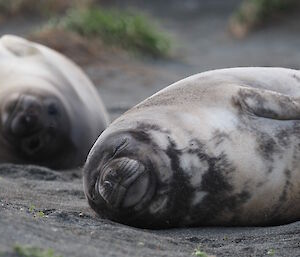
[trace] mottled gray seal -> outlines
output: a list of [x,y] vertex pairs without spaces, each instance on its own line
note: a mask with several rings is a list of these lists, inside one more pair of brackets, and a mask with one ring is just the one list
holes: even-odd
[[300,71],[280,68],[234,68],[205,72],[182,80],[158,92],[133,108],[113,122],[103,133],[91,149],[84,168],[84,187],[86,196],[91,207],[100,215],[128,225],[147,228],[159,228],[189,226],[253,226],[276,225],[300,220]]
[[0,115],[1,119],[0,128],[0,163],[7,162],[27,164],[26,163],[42,165],[54,168],[70,168],[83,164],[91,147],[101,133],[108,125],[107,113],[100,98],[91,82],[78,66],[60,54],[46,47],[15,36],[6,35],[0,38]]

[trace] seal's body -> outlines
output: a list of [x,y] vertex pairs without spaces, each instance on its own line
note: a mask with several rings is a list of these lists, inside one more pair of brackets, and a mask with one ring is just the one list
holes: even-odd
[[281,224],[300,220],[300,71],[280,68],[235,68],[207,72],[196,75],[180,81],[168,87],[142,102],[117,119],[103,133],[92,148],[84,168],[84,179],[85,193],[92,208],[101,215],[122,223],[145,228],[158,228],[188,226],[256,226]]
[[81,70],[72,62],[60,54],[46,47],[15,36],[6,35],[0,38],[0,114],[1,118],[0,133],[0,162],[26,163],[43,165],[53,168],[71,168],[83,164],[90,148],[101,133],[108,126],[108,118],[103,104],[91,82]]

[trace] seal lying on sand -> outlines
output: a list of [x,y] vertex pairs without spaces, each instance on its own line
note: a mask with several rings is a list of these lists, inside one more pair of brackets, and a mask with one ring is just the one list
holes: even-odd
[[205,72],[180,81],[153,95],[124,114],[111,124],[99,138],[91,150],[84,168],[84,188],[90,206],[100,215],[125,224],[146,228],[159,228],[189,226],[258,226],[281,224],[300,220],[300,71],[280,68],[236,68]]
[[6,162],[39,164],[53,168],[70,168],[83,164],[90,148],[108,124],[108,117],[102,102],[90,80],[86,76],[75,64],[60,54],[46,47],[15,36],[6,35],[0,38],[0,113],[1,118],[0,133],[0,163]]

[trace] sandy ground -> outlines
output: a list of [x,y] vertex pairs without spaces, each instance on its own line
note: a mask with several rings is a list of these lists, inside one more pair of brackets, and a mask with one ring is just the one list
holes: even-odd
[[[33,166],[17,166],[8,164],[0,166],[0,253],[4,256],[15,256],[13,249],[14,244],[29,245],[52,249],[63,256],[191,256],[197,247],[210,255],[218,256],[286,256],[295,257],[300,256],[300,222],[276,227],[254,228],[200,228],[163,230],[157,231],[136,229],[98,218],[92,212],[89,208],[83,194],[80,168],[76,170],[60,172]],[[226,5],[223,0],[203,1],[189,0],[179,5],[169,0],[140,3],[145,1],[131,1],[157,18],[166,30],[172,34],[176,47],[174,51],[175,58],[168,60],[152,60],[113,55],[100,61],[95,60],[83,67],[97,86],[113,120],[129,108],[169,84],[194,73],[216,68],[243,66],[278,66],[300,68],[300,36],[299,32],[300,24],[295,16],[252,34],[246,40],[238,41],[231,38],[226,31],[226,22],[229,14],[238,0],[229,0]],[[26,35],[37,22],[25,22],[25,26],[17,26],[21,22],[17,20],[0,27],[0,34],[11,33]],[[123,6],[125,1],[114,1]],[[45,215],[38,215],[41,210]]]
[[[300,256],[300,222],[283,226],[260,228],[206,228],[178,229],[154,231],[138,229],[125,226],[95,217],[88,207],[82,190],[81,179],[81,174],[79,170],[62,172],[58,172],[43,168],[31,166],[25,166],[1,165],[0,170],[0,216],[0,249],[4,256],[14,256],[11,250],[13,244],[30,245],[53,249],[64,256],[120,256],[124,257],[145,256],[191,256],[196,247],[211,255],[220,256],[270,256],[270,253],[275,253],[271,256],[289,256],[293,257]],[[43,211],[46,216],[40,217],[38,211]]]

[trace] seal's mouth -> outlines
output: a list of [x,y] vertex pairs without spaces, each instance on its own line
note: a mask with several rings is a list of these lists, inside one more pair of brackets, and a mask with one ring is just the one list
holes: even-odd
[[149,192],[150,184],[150,173],[140,161],[132,159],[125,157],[121,157],[116,159],[112,161],[107,165],[103,168],[102,173],[96,185],[96,189],[104,200],[112,207],[116,209],[133,208],[138,205],[145,201],[145,199]]
[[29,156],[32,156],[43,149],[50,141],[49,134],[44,131],[40,131],[40,132],[35,134],[28,137],[23,138],[21,141],[21,148],[22,152]]
[[24,137],[29,136],[41,130],[43,126],[43,121],[42,117],[43,107],[41,102],[36,98],[32,96],[28,95],[19,96],[19,97],[8,102],[6,108],[5,117],[2,122],[8,133],[15,137]]

